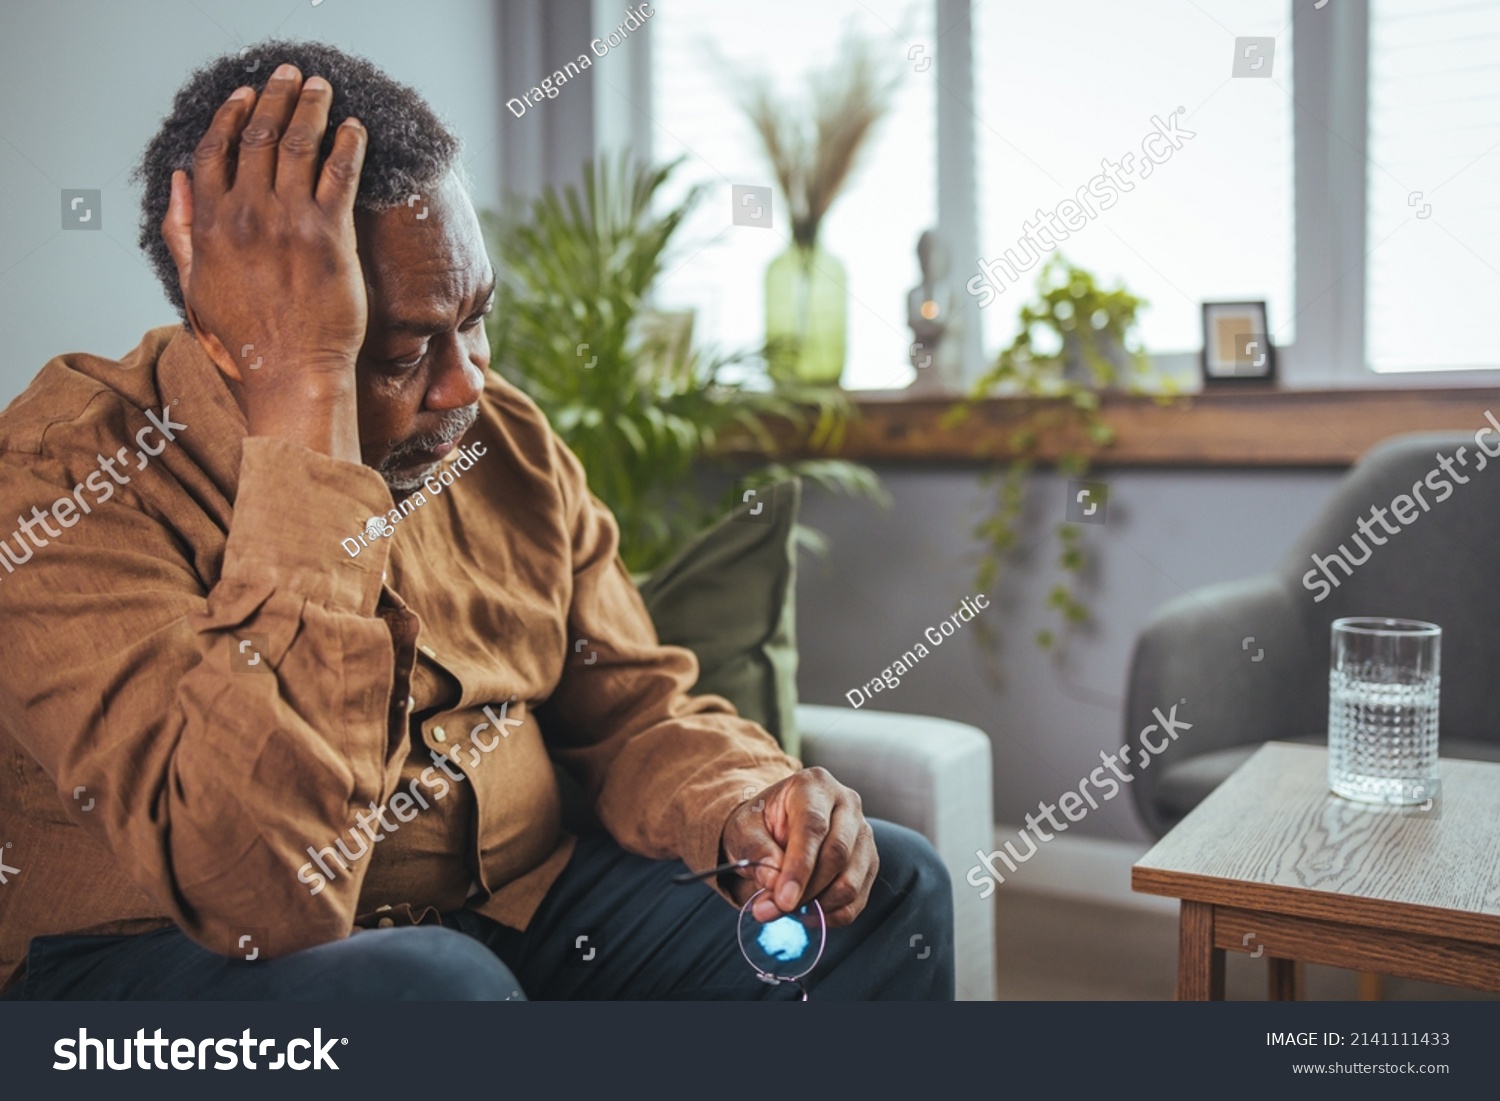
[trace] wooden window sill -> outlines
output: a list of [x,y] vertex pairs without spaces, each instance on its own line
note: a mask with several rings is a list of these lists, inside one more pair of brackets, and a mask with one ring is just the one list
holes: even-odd
[[[1487,425],[1486,409],[1500,417],[1500,387],[1458,388],[1297,390],[1255,389],[1220,390],[1179,396],[1166,406],[1146,396],[1103,395],[1100,409],[1117,436],[1111,447],[1089,450],[1076,438],[1063,447],[1054,433],[1044,437],[1038,460],[1053,463],[1061,453],[1084,452],[1099,467],[1348,467],[1373,445],[1390,436],[1417,431],[1475,431]],[[992,398],[976,403],[966,420],[949,428],[944,417],[957,402],[955,397],[900,398],[853,394],[859,417],[850,423],[840,449],[816,453],[865,462],[991,462],[1010,458],[1009,435],[1048,402],[1029,398]],[[786,455],[812,456],[805,442],[784,429],[777,433]],[[722,454],[751,457],[761,453],[743,437],[725,440]]]

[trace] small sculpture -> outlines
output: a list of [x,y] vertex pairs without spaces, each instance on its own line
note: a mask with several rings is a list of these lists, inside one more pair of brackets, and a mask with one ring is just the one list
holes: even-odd
[[958,360],[961,350],[957,321],[953,311],[953,296],[949,281],[947,252],[935,230],[927,230],[919,238],[917,252],[923,280],[908,293],[908,323],[915,337],[909,349],[910,361],[918,375],[908,388],[912,391],[948,391],[957,389],[962,370]]

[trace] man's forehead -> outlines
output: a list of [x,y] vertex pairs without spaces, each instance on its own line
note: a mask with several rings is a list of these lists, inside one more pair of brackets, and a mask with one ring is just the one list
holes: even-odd
[[378,212],[362,212],[358,226],[360,253],[367,283],[379,298],[389,301],[413,297],[457,299],[469,299],[493,284],[494,276],[472,204],[463,188],[450,176],[444,185],[410,203]]
[[409,298],[398,295],[385,297],[371,306],[372,314],[377,317],[381,328],[390,333],[429,336],[446,330],[464,317],[454,317],[452,307],[459,306],[465,314],[470,306],[477,310],[485,305],[495,287],[495,277],[491,271],[479,280],[454,280],[446,287],[431,294],[413,293]]

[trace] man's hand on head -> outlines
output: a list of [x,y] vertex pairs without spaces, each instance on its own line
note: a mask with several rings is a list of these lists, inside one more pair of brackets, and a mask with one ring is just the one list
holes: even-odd
[[258,97],[250,88],[240,88],[221,106],[195,150],[192,173],[173,172],[171,199],[161,231],[175,262],[190,324],[218,369],[237,384],[251,434],[291,438],[337,458],[360,461],[354,370],[368,320],[365,282],[357,253],[353,209],[366,147],[366,132],[355,119],[341,124],[322,168],[317,163],[334,92],[327,81],[314,75],[305,82],[294,66],[281,66]]
[[853,922],[866,905],[880,865],[872,830],[863,814],[860,796],[820,767],[797,772],[739,805],[729,816],[722,833],[722,848],[727,860],[752,859],[764,865],[742,869],[730,890],[742,905],[758,888],[767,888],[752,910],[756,920],[769,921],[815,899],[821,904],[829,927],[843,927]]

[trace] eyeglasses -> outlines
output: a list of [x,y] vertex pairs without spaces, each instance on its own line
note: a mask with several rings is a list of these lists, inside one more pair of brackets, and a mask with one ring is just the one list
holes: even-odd
[[[801,992],[803,1001],[809,1000],[809,991],[802,981],[820,961],[826,942],[827,929],[822,907],[816,899],[769,922],[762,922],[753,917],[753,905],[768,889],[760,888],[740,907],[737,930],[738,943],[742,954],[761,981],[774,986],[793,982]],[[728,872],[750,867],[775,867],[765,862],[743,859],[726,863],[701,872],[690,872],[673,876],[674,883],[681,885],[717,877]]]

